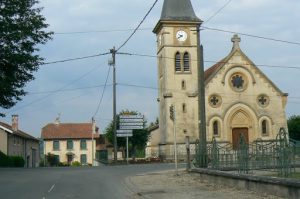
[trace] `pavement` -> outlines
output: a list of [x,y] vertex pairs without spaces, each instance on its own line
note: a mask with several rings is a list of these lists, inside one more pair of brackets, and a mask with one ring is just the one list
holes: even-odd
[[240,190],[223,186],[215,185],[203,180],[195,173],[188,173],[183,170],[180,170],[178,176],[173,170],[171,171],[157,172],[133,176],[127,178],[127,183],[131,189],[135,193],[133,198],[138,199],[144,198],[149,199],[193,199],[255,199],[284,199],[276,196],[268,195],[262,195],[255,192],[244,190]]
[[179,171],[177,176],[174,170],[174,164],[145,164],[143,165],[129,165],[111,166],[89,167],[42,168],[28,169],[0,169],[0,198],[4,199],[82,199],[138,199],[146,198],[159,199],[216,199],[283,199],[275,196],[259,195],[253,192],[214,185],[200,179],[199,175],[192,173],[188,173],[184,171],[184,164],[179,165]]

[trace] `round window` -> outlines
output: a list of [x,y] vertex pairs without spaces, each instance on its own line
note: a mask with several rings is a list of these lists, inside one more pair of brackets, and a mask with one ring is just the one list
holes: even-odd
[[209,102],[210,106],[214,107],[215,108],[219,107],[220,106],[222,102],[222,98],[218,95],[216,94],[214,94],[209,97]]
[[243,74],[239,73],[235,73],[231,76],[230,80],[230,84],[233,90],[238,91],[244,91],[246,89],[247,85],[247,80],[245,76]]
[[262,107],[267,107],[269,104],[270,100],[268,96],[264,94],[262,94],[258,96],[257,99],[257,103]]

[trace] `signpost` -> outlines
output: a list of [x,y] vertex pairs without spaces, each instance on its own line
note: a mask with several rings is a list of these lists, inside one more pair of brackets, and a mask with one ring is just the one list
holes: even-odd
[[144,129],[144,116],[142,115],[120,115],[119,118],[119,130],[117,130],[117,137],[126,137],[126,155],[127,165],[128,163],[128,158],[129,154],[128,149],[128,137],[132,137],[133,135],[132,131],[135,129]]

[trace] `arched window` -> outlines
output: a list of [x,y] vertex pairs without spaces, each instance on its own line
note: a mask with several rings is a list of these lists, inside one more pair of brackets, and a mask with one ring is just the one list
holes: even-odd
[[219,122],[218,121],[214,121],[213,124],[213,134],[214,136],[218,136],[219,134]]
[[190,71],[190,62],[189,53],[185,52],[183,57],[184,61],[184,70],[185,72]]
[[181,57],[179,52],[178,51],[175,55],[175,72],[177,72],[181,71]]
[[186,108],[186,104],[184,102],[182,105],[182,109],[183,113],[186,113],[187,112]]
[[181,89],[184,90],[186,89],[186,84],[185,80],[182,80],[181,85]]
[[261,127],[262,135],[267,135],[268,133],[268,129],[267,124],[268,126],[267,120],[263,120],[261,124]]

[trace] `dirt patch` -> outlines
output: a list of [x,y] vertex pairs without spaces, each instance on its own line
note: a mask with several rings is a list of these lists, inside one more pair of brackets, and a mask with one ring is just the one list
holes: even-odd
[[142,175],[138,175],[130,178],[130,181],[135,188],[135,198],[142,198],[165,199],[228,199],[254,199],[252,198],[261,199],[284,199],[279,197],[268,195],[258,195],[257,193],[245,190],[240,190],[212,184],[206,181],[201,179],[198,174],[192,173],[188,173],[184,171],[180,171],[178,177],[173,170],[166,172],[154,173]]

